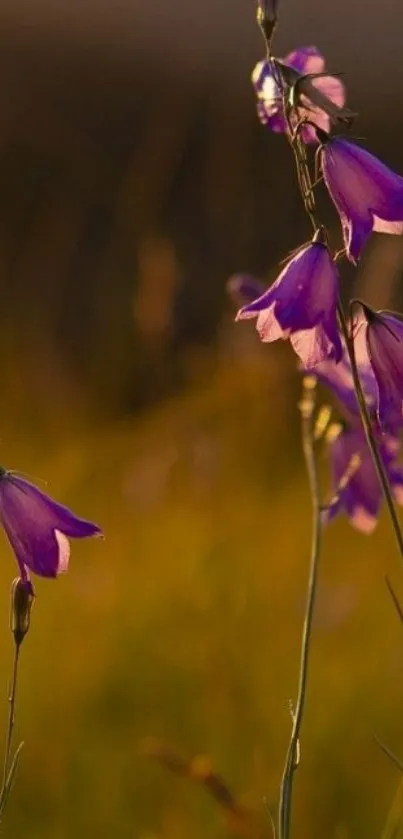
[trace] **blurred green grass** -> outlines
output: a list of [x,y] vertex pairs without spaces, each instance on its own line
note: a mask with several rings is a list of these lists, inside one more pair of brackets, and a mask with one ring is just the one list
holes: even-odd
[[[73,544],[70,573],[56,582],[38,580],[31,630],[23,645],[15,738],[25,740],[18,775],[5,818],[4,835],[51,839],[110,836],[173,839],[226,836],[229,830],[216,805],[201,787],[172,775],[142,753],[143,740],[155,736],[187,755],[206,753],[241,802],[265,817],[265,800],[275,807],[290,726],[288,700],[295,697],[310,541],[311,510],[298,439],[298,413],[283,368],[274,352],[270,369],[267,354],[242,362],[222,365],[184,394],[143,415],[104,426],[80,422],[66,411],[43,417],[47,435],[40,435],[34,422],[24,435],[8,414],[2,436],[5,465],[47,478],[47,491],[103,526],[107,540]],[[398,779],[396,771],[373,743],[372,731],[402,755],[403,633],[383,585],[386,571],[402,593],[401,569],[386,517],[371,538],[357,534],[341,519],[325,532],[306,716],[302,736],[302,759],[295,786],[295,824],[299,838],[380,836]],[[9,547],[2,536],[0,572],[1,612],[0,652],[4,702],[0,706],[2,731],[6,720],[7,683],[13,649],[8,629],[9,587],[15,571]]]

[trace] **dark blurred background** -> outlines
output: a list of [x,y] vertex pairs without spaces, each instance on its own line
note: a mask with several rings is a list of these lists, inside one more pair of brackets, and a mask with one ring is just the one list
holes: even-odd
[[[225,282],[233,272],[248,271],[272,280],[279,260],[308,236],[286,143],[258,124],[249,73],[264,53],[253,0],[188,2],[3,0],[0,9],[0,444],[5,465],[47,480],[49,492],[105,527],[106,543],[74,544],[70,574],[56,583],[39,580],[32,628],[22,652],[16,735],[26,741],[4,828],[6,835],[45,839],[118,836],[163,839],[219,837],[248,832],[250,827],[225,819],[200,782],[206,762],[189,774],[200,783],[177,777],[145,756],[150,737],[189,758],[202,752],[262,825],[254,836],[271,836],[265,801],[274,808],[290,727],[288,699],[295,695],[310,534],[310,504],[300,450],[298,409],[299,378],[289,346],[260,346],[252,323],[235,324]],[[402,755],[403,637],[383,582],[387,571],[401,593],[403,582],[387,520],[370,539],[354,533],[345,521],[336,522],[326,533],[301,765],[296,783],[296,828],[299,838],[395,837],[402,807],[400,792],[387,821],[397,773],[373,743],[374,730]],[[390,165],[403,173],[402,7],[400,2],[282,0],[275,49],[280,57],[298,45],[314,44],[326,55],[328,69],[344,73],[350,107],[361,115],[353,131]],[[403,246],[400,237],[373,237],[353,285],[376,307],[402,305]],[[1,540],[2,623],[0,646],[4,724],[12,642],[7,630],[9,585],[14,571],[10,548]],[[338,220],[323,199],[324,218],[338,236]],[[348,270],[343,281],[348,294],[355,274]]]
[[[36,401],[50,394],[62,406],[70,401],[69,386],[79,390],[83,406],[114,417],[143,405],[180,386],[190,373],[181,356],[185,348],[198,358],[198,350],[216,345],[218,328],[226,303],[225,278],[235,271],[247,269],[262,274],[307,234],[284,142],[258,125],[249,77],[253,63],[263,55],[262,41],[254,21],[254,2],[179,3],[27,2],[2,3],[0,13],[0,257],[2,292],[0,318],[1,362],[19,358],[20,387]],[[326,56],[330,70],[344,72],[351,106],[361,114],[358,133],[371,138],[371,146],[397,168],[401,162],[400,113],[401,75],[400,4],[391,0],[380,4],[342,0],[335,5],[283,0],[276,47],[280,56],[298,44],[315,43]],[[32,364],[33,345],[38,355]]]

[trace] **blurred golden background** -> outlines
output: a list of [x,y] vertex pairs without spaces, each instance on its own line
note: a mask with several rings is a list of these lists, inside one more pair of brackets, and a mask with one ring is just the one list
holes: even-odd
[[[252,323],[235,324],[225,282],[234,271],[247,270],[272,280],[278,260],[308,236],[286,144],[257,124],[249,73],[264,51],[251,2],[122,3],[5,0],[0,10],[0,305],[1,463],[47,481],[47,492],[104,527],[106,542],[73,543],[70,573],[56,582],[39,580],[31,630],[23,645],[15,737],[25,741],[16,783],[5,815],[4,835],[45,839],[118,836],[145,839],[218,839],[242,830],[202,787],[147,756],[160,742],[187,759],[203,754],[230,787],[240,805],[255,813],[263,836],[271,836],[266,806],[275,807],[290,728],[288,701],[295,697],[310,540],[311,511],[299,440],[299,379],[289,346],[260,346]],[[296,777],[294,819],[299,839],[380,837],[399,778],[373,741],[374,732],[403,756],[403,632],[384,586],[386,572],[403,595],[403,575],[387,521],[383,518],[374,537],[360,536],[342,519],[327,529],[324,542],[301,764]],[[335,4],[283,0],[276,50],[281,56],[297,45],[313,43],[326,54],[331,71],[345,71],[350,106],[361,114],[356,130],[371,149],[403,174],[402,128],[401,9],[397,0],[377,4],[343,0]],[[403,241],[378,236],[367,249],[355,288],[375,306],[402,306]],[[12,645],[8,627],[9,591],[15,569],[10,548],[1,536],[1,724],[5,731]],[[336,229],[337,221],[330,208],[326,219]],[[346,272],[346,293],[355,274]]]

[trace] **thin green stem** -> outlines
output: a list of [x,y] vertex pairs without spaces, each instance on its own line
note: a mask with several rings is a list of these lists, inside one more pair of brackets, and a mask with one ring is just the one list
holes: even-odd
[[354,340],[348,326],[341,301],[339,299],[337,310],[341,330],[345,343],[351,366],[354,388],[361,419],[367,442],[386,502],[393,529],[400,554],[403,560],[403,538],[387,473],[374,432],[359,374],[355,353]]
[[289,839],[294,774],[299,762],[299,744],[300,732],[305,708],[309,663],[309,656],[316,591],[321,538],[321,515],[320,492],[314,445],[313,413],[314,409],[314,393],[312,381],[308,378],[304,383],[304,394],[301,406],[302,420],[302,443],[312,500],[312,515],[313,519],[311,556],[310,560],[306,606],[301,646],[298,692],[295,710],[292,715],[293,719],[292,729],[281,784],[279,810],[279,839]]
[[20,644],[15,643],[14,652],[13,674],[12,675],[11,690],[9,698],[9,710],[7,734],[3,773],[3,777],[2,790],[0,794],[0,799],[5,788],[9,772],[10,761],[11,757],[12,737],[15,721],[15,709],[17,686],[17,679],[19,658]]
[[403,773],[403,763],[399,757],[391,750],[374,734],[373,736],[375,741],[381,750],[391,761],[398,768],[401,773]]
[[0,821],[2,816],[14,778],[20,753],[22,746],[22,742],[18,747],[13,757],[12,754],[12,738],[15,721],[15,708],[17,688],[18,665],[19,661],[20,643],[15,642],[14,651],[14,659],[11,686],[9,698],[9,710],[5,752],[3,772],[3,779],[0,791]]
[[388,577],[389,576],[385,576],[385,582],[389,593],[400,621],[403,625],[403,611],[400,603],[398,598]]

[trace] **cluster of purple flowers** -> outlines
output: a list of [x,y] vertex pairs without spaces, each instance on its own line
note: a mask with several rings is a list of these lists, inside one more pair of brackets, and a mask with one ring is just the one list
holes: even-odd
[[[304,369],[316,378],[328,390],[335,401],[342,421],[330,424],[326,437],[327,450],[331,467],[333,491],[332,500],[323,512],[323,521],[329,521],[344,510],[354,526],[364,532],[370,533],[376,525],[382,499],[381,488],[362,427],[349,359],[344,345],[338,335],[337,356],[321,361],[309,360]],[[402,411],[403,377],[403,321],[398,320],[395,315],[383,314],[382,318],[367,307],[363,307],[366,318],[360,320],[355,331],[355,352],[361,382],[380,452],[395,500],[398,504],[403,504],[403,468],[398,465],[400,450],[399,431],[403,424]],[[236,300],[244,302],[246,307],[262,290],[260,282],[247,275],[237,275],[230,280],[230,295]],[[389,353],[390,366],[395,364],[396,375],[389,379],[384,373],[384,366],[377,367],[380,349],[381,353]],[[375,318],[376,332],[374,343],[378,353],[378,358],[371,352],[371,344],[374,338],[371,328],[371,318]],[[385,396],[379,396],[379,381],[385,390]],[[378,404],[385,411],[385,415],[379,414]],[[297,343],[293,340],[293,347],[297,350]],[[399,326],[400,334],[396,330],[396,322]]]
[[[252,75],[260,122],[275,132],[286,132],[290,143],[317,144],[316,163],[318,179],[323,182],[340,218],[344,248],[337,254],[332,254],[324,228],[314,222],[314,237],[290,256],[274,283],[266,291],[259,285],[253,290],[253,277],[238,277],[237,289],[244,302],[237,315],[237,320],[255,318],[261,341],[289,340],[299,358],[302,369],[312,371],[334,391],[342,408],[344,423],[329,443],[336,494],[326,516],[330,519],[343,507],[357,526],[364,530],[372,529],[380,506],[381,496],[377,478],[359,421],[352,378],[339,328],[338,315],[339,286],[338,259],[343,254],[353,265],[357,263],[372,232],[403,233],[403,178],[392,171],[368,151],[341,135],[330,135],[331,125],[349,125],[354,115],[345,106],[345,90],[340,80],[325,73],[324,60],[315,47],[296,49],[283,60],[271,58],[257,63]],[[398,449],[397,434],[403,423],[403,319],[391,312],[375,312],[361,302],[363,318],[354,341],[365,346],[365,357],[360,366],[360,373],[380,453],[397,499],[401,500],[403,493],[403,473],[395,466]],[[352,459],[356,454],[355,467],[350,470]]]

